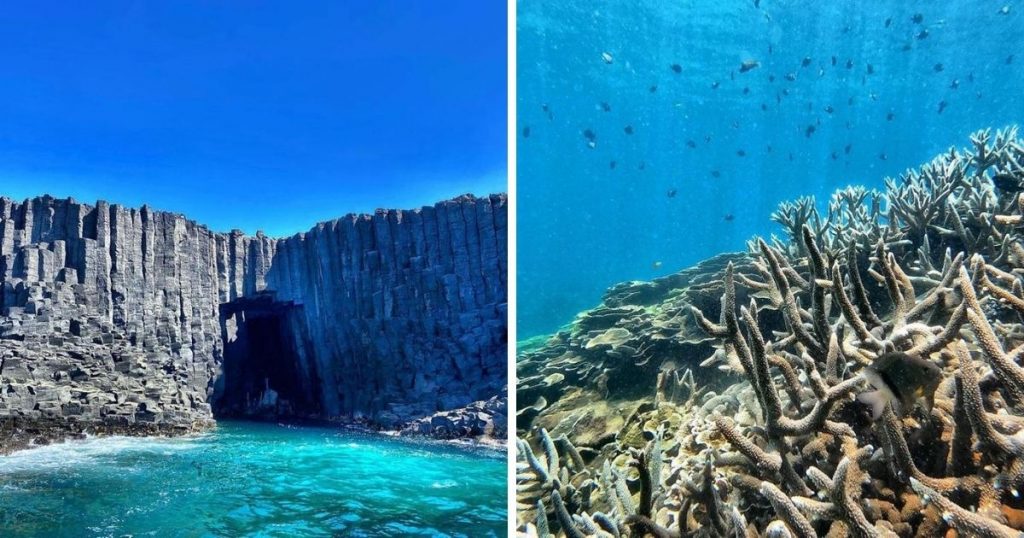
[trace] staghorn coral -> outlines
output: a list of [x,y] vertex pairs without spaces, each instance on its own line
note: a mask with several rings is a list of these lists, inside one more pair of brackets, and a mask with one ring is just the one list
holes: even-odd
[[[790,239],[753,240],[747,254],[722,256],[651,285],[632,284],[611,289],[602,306],[581,316],[571,328],[521,356],[518,365],[528,398],[519,397],[530,416],[519,425],[519,529],[529,535],[544,526],[560,536],[935,536],[951,530],[962,536],[1021,536],[1024,501],[1024,367],[1024,258],[1019,227],[1024,218],[1024,151],[1014,129],[972,135],[970,149],[952,149],[924,166],[887,182],[883,193],[852,187],[835,194],[822,217],[808,198],[782,207],[775,216]],[[861,372],[878,356],[895,350],[933,361],[944,373],[931,405],[919,405],[898,415],[889,407],[876,422],[853,395],[867,387]]]

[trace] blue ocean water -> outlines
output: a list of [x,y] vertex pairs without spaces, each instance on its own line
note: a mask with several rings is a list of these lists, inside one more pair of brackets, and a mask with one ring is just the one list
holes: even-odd
[[298,427],[259,423],[223,422],[212,432],[197,437],[169,439],[98,438],[43,447],[0,458],[0,537],[166,536],[503,536],[506,526],[505,455],[429,443],[418,443],[318,427]]
[[[967,146],[970,132],[1024,122],[1024,3],[1019,0],[881,1],[713,0],[641,1],[519,0],[518,5],[517,133],[518,333],[521,338],[554,331],[581,310],[597,305],[605,288],[620,281],[664,276],[720,252],[744,250],[747,238],[780,231],[768,218],[780,202],[814,194],[821,205],[832,191],[852,184],[880,188],[884,179],[928,161],[951,146]],[[757,67],[741,72],[744,61],[757,62]]]

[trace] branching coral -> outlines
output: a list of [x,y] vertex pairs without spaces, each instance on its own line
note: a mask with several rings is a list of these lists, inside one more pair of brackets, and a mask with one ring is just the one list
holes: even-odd
[[[1024,255],[1019,228],[1024,219],[1024,149],[1012,129],[974,134],[971,149],[952,149],[920,169],[888,181],[883,193],[852,187],[836,193],[822,217],[808,198],[782,206],[773,218],[782,224],[790,240],[752,240],[747,260],[731,259],[704,290],[717,290],[721,301],[695,300],[693,295],[671,299],[672,316],[691,319],[660,326],[656,334],[665,339],[671,325],[679,333],[699,327],[705,340],[686,334],[712,357],[704,362],[736,375],[715,388],[698,382],[695,371],[679,376],[679,365],[691,366],[704,357],[658,356],[642,330],[630,329],[630,349],[644,350],[644,364],[674,365],[655,371],[645,403],[634,405],[630,424],[643,424],[643,438],[624,430],[577,449],[568,437],[584,419],[598,424],[598,416],[567,413],[551,435],[543,427],[526,432],[518,444],[520,529],[537,533],[544,527],[567,536],[933,536],[952,529],[964,536],[1021,536],[1024,480],[1024,367]],[[865,373],[878,357],[896,352],[929,361],[942,371],[938,388],[907,408],[886,407],[877,420],[853,396],[868,388]],[[551,364],[574,364],[572,353],[563,350]],[[587,388],[562,384],[563,394],[581,394]],[[911,380],[897,390],[917,389]]]

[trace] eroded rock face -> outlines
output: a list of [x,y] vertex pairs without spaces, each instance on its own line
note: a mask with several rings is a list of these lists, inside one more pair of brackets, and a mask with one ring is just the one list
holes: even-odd
[[[69,432],[90,424],[114,425],[123,431],[188,430],[208,426],[225,383],[224,354],[249,319],[221,306],[268,296],[289,308],[279,327],[292,348],[279,367],[292,372],[309,397],[294,413],[305,416],[370,419],[397,416],[404,421],[483,400],[503,391],[506,383],[506,196],[494,195],[485,199],[466,196],[413,211],[379,210],[373,215],[349,215],[285,239],[214,232],[178,214],[99,203],[94,206],[45,196],[18,203],[0,197],[0,418],[7,424],[69,424]],[[268,377],[277,410],[285,393]],[[263,393],[250,396],[267,407]]]

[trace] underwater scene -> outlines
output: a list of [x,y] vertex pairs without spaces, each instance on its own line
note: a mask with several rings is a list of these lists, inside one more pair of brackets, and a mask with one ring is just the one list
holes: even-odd
[[516,528],[522,536],[680,537],[697,536],[1023,536],[1024,528],[1024,137],[1015,126],[1024,121],[1024,3],[1010,1],[896,2],[699,1],[630,3],[520,0],[517,7],[517,268]]
[[474,447],[461,448],[435,442],[402,440],[333,428],[222,420],[215,430],[195,437],[163,438],[110,437],[67,442],[15,453],[0,466],[0,520],[5,536],[71,537],[104,536],[504,536],[506,524],[506,485],[495,478],[506,468],[503,451]]

